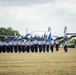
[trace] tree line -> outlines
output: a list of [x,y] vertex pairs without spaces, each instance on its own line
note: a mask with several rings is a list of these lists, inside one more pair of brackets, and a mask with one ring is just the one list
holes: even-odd
[[[17,37],[18,36],[20,36],[20,33],[16,30],[14,30],[10,27],[4,28],[6,27],[0,27],[0,35],[10,36],[14,36],[16,32]],[[4,39],[2,38],[4,37],[0,36],[0,40]]]
[[0,27],[0,35],[8,35],[6,36],[10,35],[8,36],[14,36],[14,34],[15,32],[17,36],[20,36],[20,34],[17,30],[13,30],[11,27],[3,28],[5,27]]

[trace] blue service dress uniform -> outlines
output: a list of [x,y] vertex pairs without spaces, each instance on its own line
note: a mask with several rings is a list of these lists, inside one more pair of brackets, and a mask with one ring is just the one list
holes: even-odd
[[56,47],[56,51],[60,50],[59,49],[59,41],[57,40],[55,41]]
[[50,46],[51,44],[50,48],[52,53],[54,50],[54,40],[51,40]]
[[24,54],[25,50],[25,43],[23,39],[21,42],[22,53],[23,52]]
[[2,51],[2,41],[0,41],[0,54]]
[[45,52],[46,42],[45,40],[42,41],[43,47],[43,52]]
[[30,43],[31,48],[31,52],[34,52],[34,42],[32,40]]
[[42,41],[40,39],[38,42],[39,48],[39,52],[42,52]]
[[10,41],[9,44],[9,48],[11,53],[13,53],[13,41]]
[[13,43],[14,47],[14,52],[17,53],[17,43],[16,39]]
[[38,52],[38,41],[36,40],[34,40],[34,48],[35,52]]
[[18,40],[18,48],[19,54],[21,51],[21,42],[22,41]]
[[25,44],[26,44],[26,51],[29,52],[30,52],[30,41],[28,39]]
[[49,52],[49,42],[47,40],[46,45],[46,51]]

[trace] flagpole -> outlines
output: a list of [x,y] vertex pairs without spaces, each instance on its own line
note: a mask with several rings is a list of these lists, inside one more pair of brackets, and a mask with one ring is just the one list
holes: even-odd
[[26,27],[26,34],[28,34],[28,29]]
[[48,28],[48,32],[51,33],[52,29],[51,31],[50,25]]
[[64,37],[67,41],[67,27],[65,25],[64,32]]
[[49,43],[51,40],[51,29],[49,25],[48,30],[49,35],[48,38]]
[[65,25],[64,32],[64,36],[68,35],[67,34],[67,27]]

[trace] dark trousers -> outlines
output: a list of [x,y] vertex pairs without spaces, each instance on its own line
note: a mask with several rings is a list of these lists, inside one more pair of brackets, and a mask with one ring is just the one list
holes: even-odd
[[60,45],[56,44],[56,50],[57,52],[59,47],[58,46]]
[[31,51],[34,52],[34,45],[31,45]]
[[35,52],[38,52],[38,48],[36,43],[34,46],[35,50]]
[[6,46],[7,53],[11,52],[10,51],[9,46]]
[[29,48],[31,47],[27,46],[26,47],[26,51],[29,52]]
[[17,45],[14,45],[14,50],[16,54],[17,52]]
[[21,45],[18,45],[18,50],[20,54],[21,51]]
[[67,45],[64,46],[64,51],[67,52]]
[[22,51],[25,52],[25,45],[22,45]]
[[4,52],[6,52],[6,46],[4,44],[2,47],[2,52],[6,53]]
[[45,52],[45,44],[43,44],[43,52]]
[[46,45],[46,51],[49,52],[49,45]]
[[54,45],[51,45],[50,50],[51,48],[51,52],[53,52],[54,48]]
[[13,53],[13,45],[10,45],[9,48],[11,53]]
[[2,47],[0,45],[0,54],[2,51]]
[[39,45],[39,52],[43,51],[42,50],[42,45]]

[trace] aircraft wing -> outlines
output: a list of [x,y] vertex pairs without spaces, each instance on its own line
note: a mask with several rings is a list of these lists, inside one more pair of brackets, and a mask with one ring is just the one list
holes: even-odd
[[[76,37],[76,35],[73,35],[69,37],[66,39],[70,40],[74,37]],[[64,43],[64,38],[60,39],[59,40],[60,43]]]
[[3,40],[11,40],[15,37],[13,36],[12,36],[0,35],[0,39]]
[[76,33],[66,33],[66,35],[76,35]]
[[61,37],[56,37],[55,41],[56,40],[60,40],[64,38],[63,36]]

